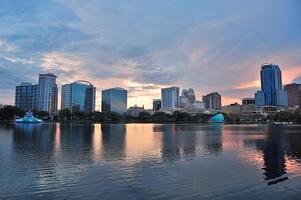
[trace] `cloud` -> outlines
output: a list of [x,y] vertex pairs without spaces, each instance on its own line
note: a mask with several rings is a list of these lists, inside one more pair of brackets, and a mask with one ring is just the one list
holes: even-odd
[[[280,65],[283,72],[283,77],[285,84],[298,79],[301,75],[300,45],[301,39],[300,2],[292,0],[287,1],[259,0],[244,2],[232,0],[226,2],[214,1],[180,1],[176,0],[154,1],[142,1],[138,0],[117,2],[105,0],[92,0],[88,1],[74,0],[17,1],[4,0],[0,2],[0,26],[6,28],[0,30],[0,54],[1,88],[12,88],[20,82],[27,81],[37,82],[37,74],[43,72],[51,72],[57,74],[59,84],[84,79],[91,82],[100,89],[117,86],[128,87],[130,91],[131,103],[141,103],[151,104],[151,99],[160,96],[160,87],[175,85],[182,87],[193,87],[200,98],[203,94],[215,91],[220,92],[228,101],[247,96],[252,96],[258,87],[260,64],[266,62],[272,62]],[[270,9],[274,12],[265,12]],[[139,95],[144,97],[139,99]]]

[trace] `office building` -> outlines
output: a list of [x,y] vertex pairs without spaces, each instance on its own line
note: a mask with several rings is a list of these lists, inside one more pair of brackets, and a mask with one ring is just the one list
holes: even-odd
[[282,82],[282,78],[281,71],[278,65],[270,64],[263,64],[261,67],[261,73],[260,71],[261,79],[261,91],[257,91],[255,95],[255,102],[257,106],[286,106],[288,105],[288,101],[287,92],[283,90]]
[[136,105],[131,107],[130,107],[127,112],[128,114],[129,115],[134,117],[138,117],[140,113],[145,111],[144,106],[140,107]]
[[236,115],[240,115],[242,111],[242,106],[240,104],[236,103],[232,104],[226,106],[222,106],[221,109],[222,112],[228,114]]
[[63,109],[68,109],[72,112],[77,112],[75,111],[90,113],[94,111],[95,109],[95,100],[96,90],[90,82],[80,80],[70,84],[66,84],[62,86],[61,107]]
[[245,114],[251,114],[255,112],[255,98],[243,98],[242,101],[242,113]]
[[179,88],[177,87],[171,87],[169,88],[163,88],[162,87],[161,92],[162,108],[165,109],[177,109],[179,106]]
[[289,84],[284,86],[284,90],[288,93],[288,106],[290,107],[294,107],[298,106],[301,107],[301,84],[293,83],[291,84]]
[[15,93],[15,106],[25,111],[32,111],[38,108],[37,103],[38,85],[33,85],[30,83],[22,83],[18,86],[16,86]]
[[215,92],[208,94],[204,96],[203,97],[203,101],[205,105],[205,108],[209,110],[220,110],[221,108],[221,95],[219,93]]
[[127,90],[126,90],[122,88],[110,88],[112,89],[103,90],[102,93],[102,112],[116,112],[120,114],[126,113],[127,111]]
[[153,111],[155,111],[155,112],[160,110],[161,108],[161,99],[154,99],[153,102]]
[[56,80],[57,77],[53,74],[47,73],[49,74],[40,74],[39,77],[39,82],[38,100],[38,110],[48,112],[51,117],[53,117],[57,112],[58,91],[57,87]]

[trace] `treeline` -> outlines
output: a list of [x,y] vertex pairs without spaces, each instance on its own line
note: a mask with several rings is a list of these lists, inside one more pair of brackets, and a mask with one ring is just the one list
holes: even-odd
[[[10,121],[16,118],[19,118],[24,117],[24,116],[26,112],[23,110],[14,106],[4,106],[4,107],[0,109],[0,120],[3,121]],[[50,119],[49,113],[44,111],[40,111],[34,110],[33,113],[34,116],[41,119]]]
[[[105,113],[96,111],[92,113],[79,112],[75,112],[71,113],[70,109],[63,109],[55,116],[51,118],[47,112],[34,110],[33,113],[34,116],[40,119],[46,120],[67,121],[77,121],[104,122],[110,122],[141,123],[176,123],[181,122],[186,123],[207,123],[212,115],[208,114],[201,114],[191,115],[187,113],[183,112],[176,111],[172,114],[168,114],[163,112],[157,112],[152,115],[147,112],[142,112],[136,117],[126,114],[121,115],[121,114],[115,112]],[[284,111],[275,113],[267,116],[259,115],[253,116],[248,119],[247,123],[256,123],[279,122],[291,122],[301,124],[301,109],[294,111]],[[0,109],[0,121],[10,121],[16,118],[20,118],[25,115],[25,111],[20,109],[13,106],[6,106]],[[246,123],[246,121],[242,119],[240,115],[230,115],[224,114],[226,123]]]
[[94,122],[120,122],[133,123],[137,122],[150,123],[158,123],[165,122],[163,123],[182,122],[195,122],[204,123],[208,121],[211,115],[205,114],[199,114],[192,116],[187,113],[179,112],[177,111],[172,114],[168,114],[163,112],[157,112],[152,115],[147,112],[142,112],[136,117],[126,114],[121,115],[121,114],[114,112],[105,113],[103,112],[96,112],[90,113],[78,112],[72,113],[67,109],[65,109],[61,111],[60,110],[58,118],[63,121],[86,120],[90,120]]

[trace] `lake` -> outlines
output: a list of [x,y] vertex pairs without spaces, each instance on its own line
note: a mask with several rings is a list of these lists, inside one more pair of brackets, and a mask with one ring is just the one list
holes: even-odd
[[301,199],[301,126],[235,125],[209,124],[205,125],[193,124],[78,124],[43,123],[45,124],[20,124],[9,126],[0,126],[0,199],[100,199],[105,200],[124,199],[168,199]]

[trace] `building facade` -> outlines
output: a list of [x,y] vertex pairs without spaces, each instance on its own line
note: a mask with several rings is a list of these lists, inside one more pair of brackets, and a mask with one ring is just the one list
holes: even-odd
[[102,112],[116,112],[120,114],[123,114],[127,112],[127,90],[126,90],[122,88],[110,88],[112,89],[103,90],[102,93]]
[[36,109],[38,109],[37,99],[38,89],[38,85],[33,85],[30,83],[22,83],[18,86],[16,86],[15,93],[15,106],[25,111],[32,111]]
[[162,87],[161,92],[162,108],[165,109],[177,109],[179,106],[179,88],[177,87],[171,87],[169,88],[163,88]]
[[215,92],[208,94],[204,96],[203,97],[203,101],[205,105],[205,108],[211,110],[220,110],[221,108],[221,95],[219,93]]
[[155,111],[155,112],[160,110],[161,108],[161,102],[162,104],[161,99],[154,99],[153,102],[153,111]]
[[251,114],[255,112],[255,98],[243,98],[242,101],[242,113],[245,114]]
[[255,102],[257,106],[286,106],[288,105],[288,101],[287,92],[283,90],[282,82],[282,78],[281,71],[278,65],[270,64],[263,64],[261,67],[260,78],[261,76],[261,91],[257,91],[255,95]]
[[53,117],[57,112],[58,91],[56,80],[57,77],[53,74],[47,73],[49,74],[40,74],[39,77],[39,82],[38,100],[38,110],[48,112],[51,117]]
[[222,112],[228,114],[240,115],[242,111],[242,106],[240,104],[236,103],[232,104],[226,106],[222,106],[221,109]]
[[90,113],[94,111],[95,109],[95,100],[96,90],[90,82],[80,80],[70,84],[66,84],[62,86],[61,107],[63,109],[68,109],[72,112],[77,112],[75,111]]
[[130,107],[127,112],[127,114],[134,117],[138,117],[140,113],[145,111],[144,106],[140,107],[136,105],[131,107]]
[[293,83],[291,84],[289,84],[284,86],[284,90],[288,93],[288,105],[289,107],[293,107],[297,106],[301,107],[301,84]]

